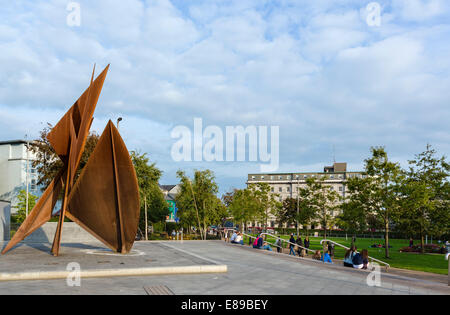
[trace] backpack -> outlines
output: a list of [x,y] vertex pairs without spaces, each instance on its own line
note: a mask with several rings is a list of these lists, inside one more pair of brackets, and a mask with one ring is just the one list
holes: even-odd
[[258,239],[260,238],[256,238],[254,242],[253,241],[253,246],[257,246],[258,244]]

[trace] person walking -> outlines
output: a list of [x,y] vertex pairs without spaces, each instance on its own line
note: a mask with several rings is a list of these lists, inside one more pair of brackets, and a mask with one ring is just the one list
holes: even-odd
[[304,242],[304,246],[306,250],[305,251],[306,257],[308,254],[308,250],[310,246],[309,236],[306,236]]
[[297,238],[296,242],[297,246],[297,253],[299,257],[303,255],[301,255],[302,251],[303,244],[300,234]]
[[277,245],[277,252],[280,253],[282,252],[282,243],[281,238],[278,238],[275,244]]
[[290,250],[289,255],[291,255],[291,254],[295,256],[294,245],[295,247],[295,240],[293,234],[291,234],[291,236],[289,240],[290,243],[289,244]]

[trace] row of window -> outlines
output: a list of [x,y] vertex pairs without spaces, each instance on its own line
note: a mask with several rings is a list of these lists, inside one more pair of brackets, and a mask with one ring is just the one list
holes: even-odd
[[[344,179],[344,175],[341,174],[337,175],[322,175],[324,174],[318,175],[313,174],[311,175],[296,175],[295,178],[296,180],[312,178],[322,178],[327,177],[331,179]],[[289,175],[280,175],[276,176],[272,175],[269,177],[271,181],[272,180],[278,179],[279,180],[291,180],[293,176]],[[367,175],[355,174],[348,174],[348,177],[351,178],[357,177],[360,178],[365,178],[366,176]],[[265,180],[267,176],[264,175],[260,176],[260,180]],[[256,176],[251,176],[252,180],[256,180]]]
[[[339,192],[343,192],[344,190],[344,186],[339,186],[339,189],[338,187]],[[283,192],[283,187],[278,187],[278,192],[281,193]],[[291,188],[290,187],[286,187],[286,192],[289,193],[291,192]],[[271,187],[271,192],[273,193],[275,192],[275,188],[273,187]],[[334,187],[332,186],[330,186],[330,190],[334,190]]]

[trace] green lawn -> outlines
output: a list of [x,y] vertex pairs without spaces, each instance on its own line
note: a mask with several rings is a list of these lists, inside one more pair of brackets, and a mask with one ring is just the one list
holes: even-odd
[[[397,268],[430,272],[440,274],[448,274],[448,263],[445,259],[445,255],[435,254],[400,253],[398,249],[409,245],[409,240],[404,240],[394,239],[390,240],[390,245],[394,247],[390,249],[390,259],[385,258],[385,248],[370,248],[371,245],[380,243],[383,244],[384,240],[376,239],[362,239],[357,239],[355,244],[360,252],[363,249],[368,249],[369,256],[388,263],[392,267]],[[310,249],[322,249],[320,242],[323,238],[310,237]],[[351,239],[346,240],[345,238],[329,238],[329,239],[345,246],[350,247],[351,243]],[[335,258],[342,260],[345,254],[345,249],[337,246],[335,248]],[[275,243],[275,239],[267,238],[270,243]],[[282,238],[288,240],[290,236],[282,236]],[[248,239],[246,238],[246,244],[248,244]]]

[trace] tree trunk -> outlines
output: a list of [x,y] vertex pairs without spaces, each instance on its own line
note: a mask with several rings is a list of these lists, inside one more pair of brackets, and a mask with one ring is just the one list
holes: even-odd
[[423,254],[425,253],[424,244],[425,246],[424,241],[424,235],[422,234],[425,234],[421,231],[421,253]]
[[386,258],[390,258],[389,255],[389,220],[386,219],[385,222],[385,256]]

